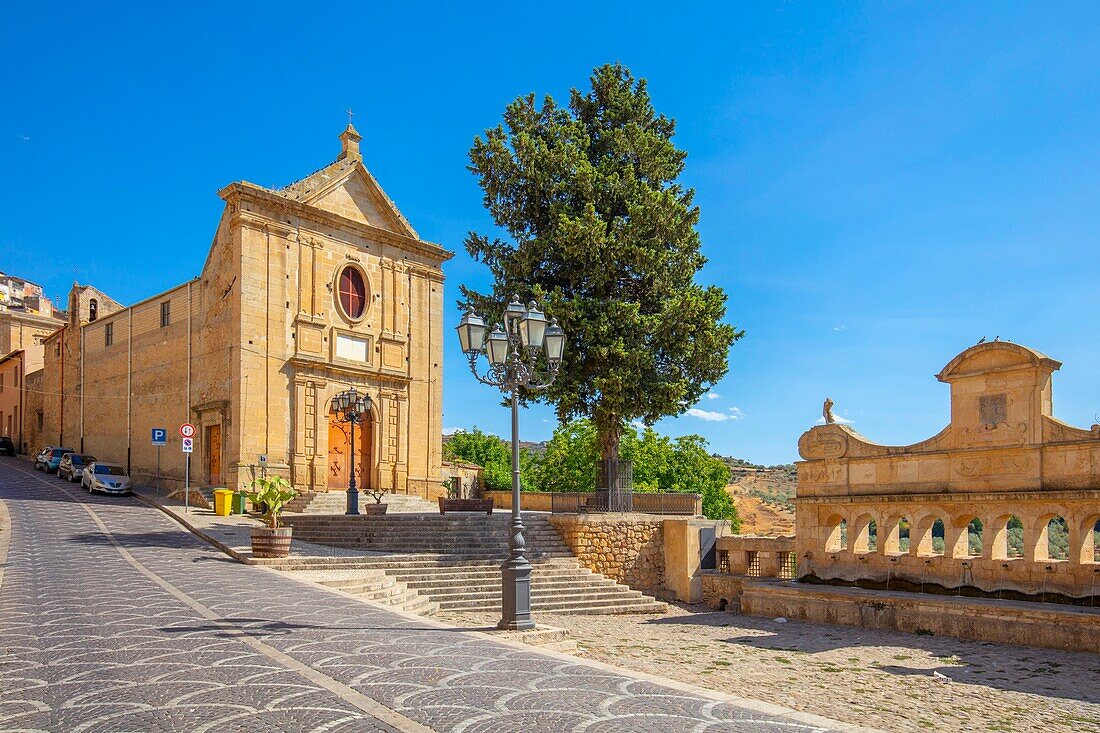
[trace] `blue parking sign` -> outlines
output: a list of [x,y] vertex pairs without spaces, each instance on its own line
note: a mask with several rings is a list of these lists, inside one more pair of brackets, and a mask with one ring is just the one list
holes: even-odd
[[152,445],[157,446],[166,446],[167,430],[163,428],[152,428],[151,433],[152,441]]

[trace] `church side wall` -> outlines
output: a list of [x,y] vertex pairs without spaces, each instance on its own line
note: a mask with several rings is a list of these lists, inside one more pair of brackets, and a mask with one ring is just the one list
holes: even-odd
[[205,412],[229,423],[229,387],[235,382],[236,338],[229,338],[227,326],[236,321],[235,297],[223,289],[236,278],[231,235],[219,228],[204,275],[121,311],[102,307],[98,319],[88,322],[87,293],[74,294],[70,325],[47,343],[42,381],[43,429],[36,439],[43,444],[63,444],[103,460],[127,466],[137,484],[155,484],[158,479],[158,452],[150,440],[153,427],[167,429],[168,445],[160,449],[159,477],[162,486],[169,489],[184,485],[186,461],[178,428],[186,421],[199,425],[191,466],[191,485],[207,485],[211,477],[206,467],[211,452],[201,428],[204,403],[216,407]]

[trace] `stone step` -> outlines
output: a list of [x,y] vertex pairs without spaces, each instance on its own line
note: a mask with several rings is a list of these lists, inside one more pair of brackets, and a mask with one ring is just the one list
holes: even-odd
[[[638,601],[631,599],[625,602],[616,599],[595,601],[557,601],[532,598],[531,608],[533,612],[549,613],[553,612],[585,614],[662,613],[667,612],[667,604],[655,601]],[[439,602],[440,609],[444,611],[487,611],[500,612],[499,597],[496,602],[476,600]]]
[[324,579],[316,579],[320,584],[343,590],[367,591],[383,589],[396,586],[400,580],[379,571],[380,577],[375,577],[372,570],[371,575],[359,578],[355,577]]
[[[403,568],[436,568],[440,569],[487,568],[499,569],[505,560],[505,556],[470,555],[458,553],[439,554],[427,553],[391,553],[385,554],[346,556],[293,556],[277,559],[253,559],[254,563],[281,570],[294,571],[351,570],[365,570],[374,569],[388,571]],[[536,568],[564,566],[569,567],[580,567],[572,556],[554,557],[542,557],[535,555],[528,558]]]
[[[343,489],[329,492],[304,492],[300,494],[287,505],[285,511],[306,514],[344,514],[347,502],[347,493]],[[399,512],[429,513],[438,510],[438,504],[418,496],[392,493],[385,495],[382,503],[387,504],[387,512],[392,513]],[[374,502],[371,497],[361,494],[359,498],[360,508]]]
[[[430,580],[417,581],[401,580],[404,584],[435,599],[459,595],[488,594],[500,594],[502,580],[499,578],[463,584],[456,581],[441,583]],[[623,593],[622,587],[612,582],[595,584],[588,580],[573,578],[550,581],[537,579],[532,579],[532,593],[545,595],[549,594],[604,593]],[[638,592],[630,590],[625,592],[634,594]]]
[[356,571],[305,571],[293,573],[299,578],[311,580],[373,602],[424,615],[438,611],[438,605],[415,589],[409,587],[398,579],[380,570],[367,569]]
[[[410,570],[393,571],[393,575],[405,582],[424,584],[429,583],[439,587],[451,584],[457,585],[499,581],[501,574],[500,569],[492,569],[485,571],[468,572],[456,571],[439,572],[428,569],[414,569]],[[536,566],[532,574],[532,579],[542,583],[578,582],[616,584],[613,580],[578,569],[558,568],[542,573]]]
[[[318,541],[314,538],[342,539],[348,541],[369,541],[384,540],[407,541],[430,541],[442,543],[456,544],[467,542],[504,547],[508,547],[508,537],[504,535],[493,535],[474,531],[466,532],[450,532],[446,531],[434,532],[430,527],[421,530],[403,529],[391,531],[375,529],[333,530],[322,528],[304,528],[294,525],[294,538],[303,541]],[[558,538],[551,536],[525,535],[525,546],[547,545],[554,548],[566,546]]]
[[[656,601],[641,594],[625,595],[614,592],[602,594],[587,593],[561,594],[540,594],[532,592],[532,607],[554,604],[558,607],[612,607],[627,606],[642,603],[653,603]],[[498,607],[501,599],[501,592],[499,588],[489,593],[442,595],[434,594],[430,597],[445,610],[459,610],[491,606]]]
[[[425,537],[425,533],[431,533],[430,537],[454,541],[464,541],[489,542],[507,545],[509,534],[505,531],[496,531],[492,529],[459,529],[440,527],[336,527],[321,525],[316,526],[287,521],[288,526],[293,526],[295,537],[304,540],[310,537],[324,536],[329,537],[366,538],[382,537],[402,539]],[[524,533],[524,539],[527,544],[541,542],[564,545],[559,536],[546,533]]]

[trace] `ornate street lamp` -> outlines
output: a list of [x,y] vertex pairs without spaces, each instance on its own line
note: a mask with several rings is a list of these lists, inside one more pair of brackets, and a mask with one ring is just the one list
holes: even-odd
[[334,396],[331,405],[331,412],[336,420],[350,425],[349,462],[349,482],[347,492],[347,504],[346,515],[358,515],[358,492],[356,487],[355,468],[355,426],[368,418],[371,407],[371,399],[369,395],[359,393],[353,387]]
[[[483,318],[471,310],[465,314],[457,328],[461,347],[469,361],[471,371],[480,382],[493,386],[510,395],[512,424],[512,494],[509,557],[502,567],[502,618],[497,628],[515,630],[535,628],[530,607],[530,590],[531,566],[525,555],[524,529],[520,511],[519,429],[518,420],[518,391],[521,387],[530,391],[544,390],[551,385],[559,372],[565,343],[565,334],[554,320],[547,324],[546,317],[533,300],[526,308],[514,297],[504,310],[504,324],[494,326],[490,333]],[[477,362],[479,354],[486,354],[489,369],[484,376],[478,374]]]

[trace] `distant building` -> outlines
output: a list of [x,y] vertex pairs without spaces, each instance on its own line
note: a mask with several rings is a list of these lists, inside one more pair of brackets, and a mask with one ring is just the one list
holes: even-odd
[[25,362],[26,352],[17,350],[0,357],[0,436],[10,437],[20,450],[24,440],[24,414],[22,392],[25,379]]
[[64,313],[56,311],[40,286],[27,280],[0,272],[0,434],[11,438],[19,450],[28,451],[26,427],[27,407],[26,376],[42,368],[44,351],[43,341],[65,324]]
[[[193,485],[239,485],[264,455],[268,472],[287,476],[299,490],[345,489],[353,469],[361,486],[434,497],[444,492],[441,469],[443,262],[453,256],[438,245],[422,241],[364,166],[357,132],[350,124],[340,137],[343,149],[336,161],[290,186],[275,190],[242,181],[218,192],[226,203],[206,262],[199,277],[126,308],[89,286],[73,285],[66,326],[46,339],[40,418],[31,419],[35,445],[61,443],[128,466],[139,481],[151,480],[159,457],[150,439],[151,428],[167,428],[170,441],[159,458],[168,485],[183,483],[184,461],[178,429],[186,421],[197,426],[191,472]],[[347,426],[330,418],[332,396],[352,386],[372,397],[371,413],[350,444]]]

